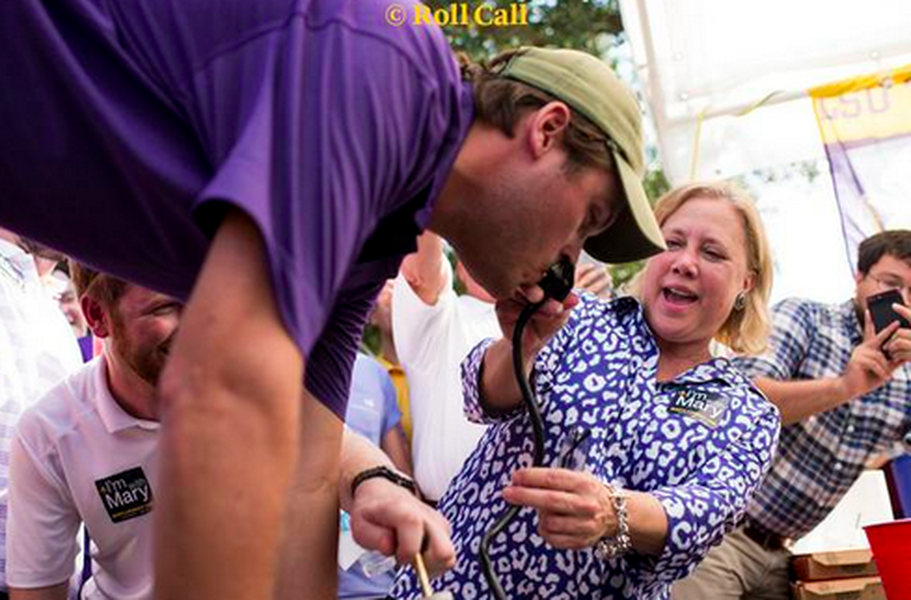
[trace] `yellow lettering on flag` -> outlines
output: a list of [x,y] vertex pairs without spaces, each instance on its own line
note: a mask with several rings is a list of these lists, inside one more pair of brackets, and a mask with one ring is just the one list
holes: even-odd
[[911,64],[882,73],[852,78],[811,89],[809,93],[813,101],[814,109],[824,143],[829,144],[884,139],[911,134]]

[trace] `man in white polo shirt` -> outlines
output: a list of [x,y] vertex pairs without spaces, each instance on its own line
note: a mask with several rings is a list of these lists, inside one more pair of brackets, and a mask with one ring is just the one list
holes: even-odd
[[159,429],[155,386],[179,322],[182,306],[170,297],[76,266],[73,275],[88,325],[95,336],[105,340],[103,354],[52,389],[22,417],[12,447],[7,550],[7,576],[12,598],[65,600],[77,550],[76,535],[83,521],[92,540],[93,575],[83,590],[83,599],[152,598],[152,508],[158,493],[155,463]]
[[[104,340],[104,353],[53,388],[23,415],[12,443],[7,544],[7,574],[12,600],[65,600],[77,550],[76,533],[83,522],[92,540],[93,574],[82,590],[82,600],[144,600],[153,598],[152,508],[162,492],[157,475],[158,409],[155,387],[177,329],[183,306],[169,297],[74,264],[71,272],[86,320],[94,336]],[[383,547],[383,535],[406,536],[417,514],[430,537],[448,540],[446,520],[409,493],[395,494],[401,488],[380,477],[364,479],[356,497],[351,494],[353,478],[368,467],[393,466],[380,450],[358,435],[347,436],[341,457],[340,476],[341,506],[352,515],[352,532],[357,540],[374,539],[374,546]]]

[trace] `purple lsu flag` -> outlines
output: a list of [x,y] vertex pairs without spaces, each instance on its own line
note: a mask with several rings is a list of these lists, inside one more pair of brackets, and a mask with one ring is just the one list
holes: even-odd
[[849,79],[811,89],[810,93],[828,159],[850,265],[855,269],[857,248],[863,239],[886,229],[911,229],[911,181],[908,177],[911,160],[911,64],[896,69]]

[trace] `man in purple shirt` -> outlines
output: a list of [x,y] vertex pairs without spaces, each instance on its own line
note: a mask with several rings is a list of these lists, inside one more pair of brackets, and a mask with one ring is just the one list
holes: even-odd
[[[372,298],[425,228],[448,238],[476,279],[497,297],[543,298],[537,283],[547,266],[565,255],[574,260],[583,246],[597,258],[614,262],[640,258],[662,247],[640,180],[644,170],[638,109],[632,96],[603,63],[579,52],[531,50],[503,59],[491,72],[472,67],[464,79],[438,27],[425,24],[391,25],[387,0],[120,0],[20,0],[0,3],[0,73],[8,84],[0,98],[0,222],[115,275],[188,301],[182,329],[163,377],[162,487],[156,528],[156,585],[159,598],[267,598],[275,590],[308,590],[308,597],[330,597],[334,590],[337,488],[362,545],[409,559],[429,537],[428,558],[441,567],[452,560],[452,545],[431,514],[415,512],[382,470],[352,491],[353,475],[379,463],[369,446],[345,441],[340,457],[341,423],[354,353]],[[558,313],[562,306],[552,301],[544,310]]]

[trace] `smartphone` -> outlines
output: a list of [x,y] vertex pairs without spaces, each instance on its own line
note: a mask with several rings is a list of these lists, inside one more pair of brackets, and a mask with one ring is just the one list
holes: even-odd
[[893,304],[899,304],[904,305],[902,297],[898,290],[893,289],[884,292],[869,296],[866,301],[875,329],[877,333],[889,326],[894,321],[899,321],[901,329],[911,327],[911,323],[903,317],[898,314],[892,307]]
[[550,267],[538,285],[542,288],[546,297],[555,299],[562,302],[568,295],[572,289],[574,283],[575,273],[574,264],[567,258],[565,257]]

